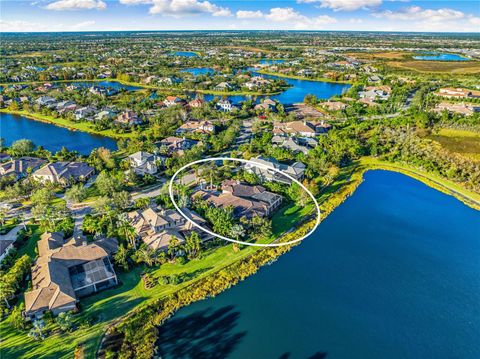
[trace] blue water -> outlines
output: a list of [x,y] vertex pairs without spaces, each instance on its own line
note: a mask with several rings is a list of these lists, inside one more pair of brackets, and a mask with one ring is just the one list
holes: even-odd
[[447,358],[480,359],[480,213],[456,200],[404,175],[382,171],[367,172],[364,182],[352,196],[323,222],[314,234],[270,266],[263,267],[258,273],[216,297],[196,303],[181,310],[160,329],[159,347],[162,358],[292,358],[362,359]]
[[195,52],[183,51],[178,51],[173,53],[174,56],[189,57],[198,57],[198,56]]
[[119,91],[122,89],[124,89],[128,91],[134,91],[143,89],[144,88],[139,86],[125,85],[124,84],[114,81],[101,81],[97,82],[79,81],[75,81],[66,83],[67,85],[71,84],[83,87],[92,87],[94,86],[101,87],[114,90]]
[[215,73],[215,70],[211,68],[186,68],[188,69],[183,69],[179,72],[184,72],[193,74],[195,76],[200,75],[204,75],[211,74]]
[[107,137],[94,135],[84,132],[71,130],[50,124],[37,121],[21,116],[0,113],[0,137],[4,139],[7,146],[11,145],[15,141],[21,139],[30,139],[38,146],[42,146],[49,151],[54,152],[60,150],[63,146],[70,150],[78,151],[81,154],[88,155],[94,148],[103,147],[113,150],[117,149],[116,140]]
[[418,60],[437,61],[470,61],[470,59],[457,54],[439,53],[429,53],[424,55],[418,56],[414,56],[413,58]]
[[268,64],[270,65],[283,63],[287,60],[279,59],[263,59],[258,62],[261,64]]

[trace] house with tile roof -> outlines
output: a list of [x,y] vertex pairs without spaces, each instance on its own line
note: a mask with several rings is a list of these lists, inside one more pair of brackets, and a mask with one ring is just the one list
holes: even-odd
[[28,321],[42,318],[46,311],[50,311],[55,315],[75,309],[80,297],[94,293],[117,284],[117,277],[110,260],[111,255],[116,252],[119,243],[113,238],[106,238],[87,244],[85,239],[78,237],[65,240],[61,232],[45,232],[37,244],[39,255],[32,269],[32,290],[25,292],[25,309],[23,315]]
[[83,162],[55,162],[47,164],[33,173],[33,178],[42,182],[59,183],[63,185],[67,185],[73,182],[85,181],[94,175],[94,168]]

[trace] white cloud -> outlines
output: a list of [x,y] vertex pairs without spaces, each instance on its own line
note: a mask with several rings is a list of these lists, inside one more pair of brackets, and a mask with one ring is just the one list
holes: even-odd
[[89,30],[92,30],[92,26],[96,24],[95,21],[86,21],[78,23],[65,25],[61,23],[51,24],[42,23],[19,20],[8,21],[4,20],[0,20],[0,32],[34,32],[57,31],[72,31],[87,30],[86,28],[90,28]]
[[475,27],[480,25],[480,18],[470,14],[466,14],[461,11],[449,8],[431,9],[424,9],[418,6],[410,6],[395,11],[387,10],[372,14],[378,18],[384,18],[392,21],[407,22],[411,22],[411,30],[418,31],[478,31]]
[[374,16],[386,18],[392,20],[405,20],[409,21],[416,20],[427,20],[431,22],[434,22],[454,20],[464,18],[465,14],[463,12],[456,10],[447,8],[435,9],[423,9],[418,6],[412,6],[403,8],[396,11],[388,10],[379,13],[375,13]]
[[299,21],[300,21],[306,18],[306,17],[302,15],[293,9],[294,8],[288,7],[290,8],[271,8],[269,14],[265,15],[265,19],[276,22]]
[[215,4],[208,1],[194,0],[120,0],[120,3],[127,5],[133,5],[148,4],[152,5],[149,10],[149,14],[158,14],[179,17],[191,15],[195,15],[205,13],[210,14],[213,16],[231,16],[232,14],[228,8],[218,6]]
[[325,15],[320,16],[311,18],[303,15],[296,11],[292,8],[272,8],[269,13],[265,15],[265,18],[273,22],[282,23],[287,23],[291,26],[288,27],[298,30],[312,29],[310,30],[321,29],[326,25],[336,23],[337,21],[335,18]]
[[321,2],[320,8],[329,8],[335,11],[352,11],[360,9],[369,9],[378,6],[382,4],[382,0],[297,0],[298,3],[314,3]]
[[242,19],[264,18],[264,14],[260,11],[250,11],[238,10],[236,14],[237,18]]
[[99,10],[103,10],[107,7],[106,3],[101,0],[60,0],[48,4],[44,9],[60,11],[67,10],[90,10],[94,9]]

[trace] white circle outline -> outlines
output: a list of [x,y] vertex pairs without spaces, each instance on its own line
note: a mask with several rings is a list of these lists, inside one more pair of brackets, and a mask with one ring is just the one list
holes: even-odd
[[[189,163],[177,170],[170,180],[169,185],[169,195],[172,202],[177,211],[189,222],[201,230],[215,237],[231,242],[239,244],[257,247],[278,247],[293,244],[301,241],[311,235],[319,225],[321,220],[321,216],[320,207],[314,195],[299,181],[288,174],[283,172],[280,170],[270,166],[250,160],[230,157],[214,157],[197,160]],[[196,164],[214,161],[220,161],[234,161],[257,166],[266,169],[270,169],[288,178],[298,184],[308,194],[315,204],[317,212],[317,219],[313,228],[306,234],[300,238],[286,242],[278,243],[251,243],[237,240],[220,235],[209,230],[198,224],[187,216],[180,208],[175,201],[173,193],[173,184],[177,176],[186,169]]]

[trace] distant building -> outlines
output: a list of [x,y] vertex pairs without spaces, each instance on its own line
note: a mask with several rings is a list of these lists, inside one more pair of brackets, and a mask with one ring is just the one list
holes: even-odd
[[215,133],[215,125],[212,123],[208,121],[188,121],[179,127],[176,131],[176,135],[181,135],[185,133]]
[[199,143],[197,141],[184,138],[186,137],[181,138],[171,136],[173,137],[168,137],[156,143],[156,146],[160,148],[160,150],[163,146],[168,154],[179,153],[183,153],[183,151],[190,149]]
[[139,117],[134,111],[126,110],[128,111],[124,111],[120,114],[119,114],[114,122],[120,124],[120,125],[129,126],[138,125],[142,123],[143,122]]
[[230,100],[226,99],[224,99],[217,102],[217,107],[221,110],[225,112],[229,112],[232,111],[233,107],[233,105]]
[[440,88],[436,95],[439,96],[447,98],[480,98],[480,91],[476,91],[463,88]]
[[480,105],[460,103],[454,103],[442,102],[438,104],[437,104],[433,111],[437,112],[448,111],[448,112],[461,114],[467,116],[480,112]]
[[326,132],[332,127],[324,121],[317,122],[303,121],[293,121],[291,122],[274,122],[274,126],[273,131],[274,135],[285,136],[293,136],[310,137],[314,137]]

